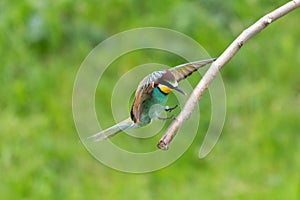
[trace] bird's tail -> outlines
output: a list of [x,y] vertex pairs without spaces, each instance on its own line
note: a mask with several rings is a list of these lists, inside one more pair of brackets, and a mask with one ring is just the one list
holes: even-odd
[[91,139],[95,141],[98,141],[106,139],[112,137],[118,133],[124,130],[126,130],[132,128],[136,128],[136,126],[132,120],[130,119],[132,118],[128,118],[113,126],[98,133],[87,138],[87,139]]

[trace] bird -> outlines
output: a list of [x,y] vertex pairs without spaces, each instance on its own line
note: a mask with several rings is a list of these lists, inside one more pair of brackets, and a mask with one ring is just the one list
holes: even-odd
[[173,107],[165,106],[168,98],[168,94],[174,90],[186,96],[186,93],[180,88],[178,84],[180,81],[185,79],[200,68],[215,61],[217,58],[212,58],[203,60],[191,62],[179,65],[172,68],[167,69],[153,72],[145,77],[138,85],[131,108],[130,114],[129,118],[126,119],[111,127],[101,131],[87,138],[95,141],[99,141],[115,136],[116,134],[129,129],[138,128],[145,126],[151,123],[153,119],[163,120],[167,120],[173,118],[173,116],[164,118],[159,116],[161,112],[165,111],[170,112],[178,107],[178,104]]

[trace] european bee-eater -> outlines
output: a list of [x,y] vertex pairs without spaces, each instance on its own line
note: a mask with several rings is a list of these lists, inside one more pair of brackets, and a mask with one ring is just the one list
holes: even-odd
[[185,95],[185,92],[178,86],[178,82],[179,82],[189,76],[194,72],[198,70],[199,68],[211,63],[217,59],[214,58],[210,59],[192,62],[184,64],[168,69],[160,71],[156,71],[150,74],[143,79],[139,84],[136,91],[129,118],[109,128],[89,137],[97,141],[107,138],[111,137],[124,130],[134,128],[138,128],[150,124],[153,119],[157,119],[164,120],[169,119],[172,117],[164,118],[158,115],[163,111],[171,111],[177,107],[177,105],[173,107],[164,106],[167,100],[169,93],[175,90]]

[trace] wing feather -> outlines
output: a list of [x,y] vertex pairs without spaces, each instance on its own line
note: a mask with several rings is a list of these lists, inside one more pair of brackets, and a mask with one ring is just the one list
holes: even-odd
[[143,110],[143,103],[149,96],[153,90],[157,83],[156,84],[156,80],[162,77],[162,75],[166,73],[165,71],[157,71],[155,72],[154,72],[145,77],[139,84],[136,91],[133,103],[131,110],[131,119],[137,124],[139,124]]
[[198,70],[200,68],[205,66],[206,65],[211,63],[216,60],[216,58],[212,58],[210,59],[202,60],[188,63],[177,66],[173,68],[169,69],[172,73],[177,81],[178,82],[184,79],[189,76],[194,72]]

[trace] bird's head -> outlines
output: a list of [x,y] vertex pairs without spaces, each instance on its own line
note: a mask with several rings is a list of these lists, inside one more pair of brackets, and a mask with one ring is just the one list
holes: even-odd
[[158,80],[158,86],[157,86],[163,93],[168,94],[174,90],[176,90],[181,93],[185,95],[187,94],[178,86],[178,83],[172,73],[168,70],[167,70],[165,74]]

